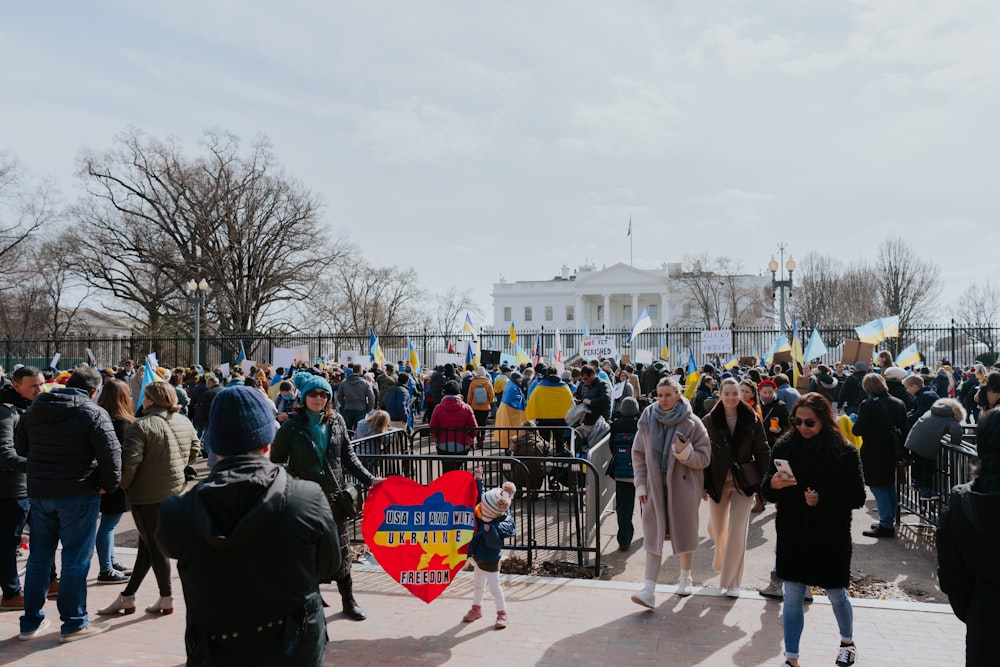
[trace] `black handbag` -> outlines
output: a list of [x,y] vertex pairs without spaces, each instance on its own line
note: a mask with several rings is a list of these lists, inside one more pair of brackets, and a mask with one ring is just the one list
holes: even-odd
[[749,461],[741,464],[731,459],[733,473],[732,471],[734,484],[741,493],[746,496],[751,496],[759,491],[762,478],[758,468],[755,462],[755,458],[751,457]]
[[339,522],[350,521],[358,518],[361,513],[359,501],[361,496],[361,491],[359,485],[349,482],[341,482],[329,462],[324,459],[327,473],[331,477],[334,489],[327,494],[329,503],[335,520]]

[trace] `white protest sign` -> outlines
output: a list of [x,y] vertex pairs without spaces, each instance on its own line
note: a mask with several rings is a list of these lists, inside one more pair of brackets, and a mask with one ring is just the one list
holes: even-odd
[[251,368],[256,365],[256,362],[251,360],[245,360],[241,362],[241,367],[245,376],[249,376]]
[[272,367],[276,369],[279,368],[283,368],[287,371],[293,366],[295,355],[295,350],[291,348],[279,348],[277,347],[273,349],[272,358]]
[[702,354],[730,354],[733,352],[732,341],[732,334],[731,330],[702,331]]
[[220,366],[220,373],[221,377],[220,379],[220,383],[224,383],[229,376],[230,368],[230,363],[221,363]]
[[634,354],[633,359],[636,363],[651,364],[653,360],[653,353],[648,350],[636,350]]
[[338,359],[338,363],[341,367],[356,363],[360,363],[361,352],[358,350],[342,350]]
[[57,352],[55,352],[53,357],[51,361],[49,366],[52,368],[57,368],[57,365],[61,357],[61,353]]
[[451,353],[435,353],[435,366],[442,366],[449,363],[458,368],[464,367],[465,356],[463,354]]
[[583,338],[582,345],[582,355],[584,359],[605,358],[618,358],[618,352],[614,336],[591,336]]
[[85,348],[85,351],[91,364],[94,365],[98,362],[92,349],[88,347],[89,348]]

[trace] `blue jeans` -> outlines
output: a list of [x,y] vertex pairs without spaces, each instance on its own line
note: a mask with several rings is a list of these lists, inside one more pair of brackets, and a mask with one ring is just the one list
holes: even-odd
[[20,618],[20,631],[25,632],[36,630],[46,615],[42,610],[47,597],[57,544],[62,541],[62,574],[57,601],[57,606],[62,622],[61,633],[68,634],[81,629],[89,624],[86,608],[87,598],[87,578],[95,546],[97,521],[101,497],[95,492],[87,495],[64,498],[31,498],[31,514],[30,518],[31,538],[24,588],[24,614]]
[[888,486],[869,486],[875,498],[877,506],[880,526],[884,528],[893,528],[895,524],[897,501],[897,497],[895,485]]
[[18,570],[16,558],[17,549],[21,543],[22,532],[29,512],[30,503],[27,498],[0,499],[0,583],[3,598],[8,599],[18,596],[22,591]]
[[[798,582],[784,581],[784,587],[782,617],[785,648],[785,657],[795,659],[799,658],[799,644],[804,625],[803,604],[807,588],[806,584]],[[841,636],[841,641],[853,641],[853,610],[844,588],[825,590],[831,603]]]
[[96,547],[100,569],[100,572],[104,573],[109,572],[113,569],[114,560],[114,541],[115,529],[124,514],[113,514],[101,513],[100,522],[97,529],[96,540]]
[[349,430],[354,431],[356,428],[358,422],[364,419],[367,413],[365,409],[350,409],[342,408],[341,413]]

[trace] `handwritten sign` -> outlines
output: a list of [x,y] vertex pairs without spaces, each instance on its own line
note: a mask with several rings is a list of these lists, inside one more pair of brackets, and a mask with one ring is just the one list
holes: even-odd
[[731,330],[702,331],[702,354],[730,354],[733,352],[732,341],[732,334]]
[[592,336],[583,338],[582,355],[584,359],[605,358],[618,358],[618,352],[614,336]]
[[445,590],[466,562],[468,549],[476,528],[474,509],[477,497],[477,488],[473,476],[468,471],[450,471],[425,487],[403,476],[391,476],[372,489],[364,506],[361,532],[374,557],[385,572],[416,597],[430,603]]

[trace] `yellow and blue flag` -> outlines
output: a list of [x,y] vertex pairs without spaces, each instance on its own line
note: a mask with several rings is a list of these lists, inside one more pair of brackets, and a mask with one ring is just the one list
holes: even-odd
[[476,331],[472,321],[469,313],[467,311],[463,327],[463,331],[474,335]]
[[818,326],[815,325],[804,352],[804,359],[810,361],[828,354],[828,349],[823,340],[818,330]]
[[697,369],[692,348],[688,348],[687,376],[685,382],[684,395],[689,401],[693,398],[697,390],[700,379],[700,374]]
[[630,346],[636,336],[652,326],[652,321],[647,309],[645,306],[639,316],[634,323],[625,344]]
[[523,349],[519,345],[515,345],[515,360],[517,364],[531,364],[531,359]]
[[511,322],[509,333],[509,343],[512,345],[516,345],[517,341],[517,336],[515,326],[513,322]]
[[243,342],[241,339],[240,344],[240,350],[237,357],[234,366],[240,366],[246,359],[246,354]]
[[417,352],[412,340],[408,339],[408,349],[409,359],[414,375],[418,375],[421,373],[421,369]]
[[369,350],[373,362],[385,361],[385,357],[382,351],[378,337],[375,334],[373,329],[370,329],[370,343]]
[[731,370],[739,365],[739,357],[734,354],[723,364],[723,367],[728,370]]
[[921,358],[916,343],[914,343],[899,352],[895,363],[902,368],[913,365],[920,362]]

